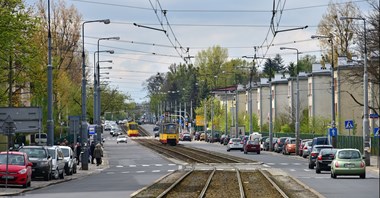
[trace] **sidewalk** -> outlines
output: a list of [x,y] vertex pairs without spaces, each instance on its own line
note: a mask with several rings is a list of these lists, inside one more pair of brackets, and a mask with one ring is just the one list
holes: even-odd
[[375,156],[371,155],[370,162],[370,166],[365,167],[368,168],[366,169],[374,172],[377,172],[375,173],[379,174],[380,166],[379,161],[377,160],[379,160],[378,156]]
[[78,166],[78,168],[77,173],[69,176],[65,174],[65,175],[64,179],[53,179],[49,181],[33,181],[32,179],[31,186],[32,187],[24,188],[18,186],[5,188],[5,185],[2,184],[0,187],[0,196],[9,196],[16,195],[30,191],[31,191],[60,183],[66,182],[80,178],[99,173],[105,169],[109,167],[107,154],[108,153],[104,152],[104,156],[102,159],[102,163],[100,166],[96,166],[96,164],[93,164],[89,163],[88,166],[88,170],[81,170],[81,165]]

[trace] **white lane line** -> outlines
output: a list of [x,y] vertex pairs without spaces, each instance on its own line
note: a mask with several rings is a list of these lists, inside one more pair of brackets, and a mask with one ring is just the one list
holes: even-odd
[[180,170],[183,168],[182,165],[179,165],[178,168]]
[[275,165],[275,163],[267,163],[265,164],[271,165]]
[[153,170],[152,172],[157,173],[155,172],[160,172],[160,170]]
[[267,168],[272,167],[266,164],[263,164],[264,167],[269,167]]
[[113,172],[107,172],[107,174],[116,174]]
[[125,171],[123,172],[120,173],[126,174],[131,172],[128,171]]
[[159,166],[158,167],[162,166],[162,164],[155,164],[155,166]]
[[136,173],[144,173],[146,171],[136,171]]
[[289,163],[279,163],[282,165],[289,165]]
[[119,168],[124,167],[122,165],[118,165],[115,167]]
[[225,169],[219,168],[218,168],[215,170],[222,171]]
[[175,166],[177,164],[168,164],[168,166]]
[[176,170],[168,170],[168,172],[174,172]]
[[144,165],[146,164],[142,165],[144,167],[149,167],[151,165]]
[[304,169],[304,171],[308,172],[312,171],[309,169]]
[[293,165],[301,165],[301,163],[293,163]]
[[294,169],[290,169],[291,172],[295,172],[297,170]]
[[129,165],[129,167],[136,167],[136,165]]

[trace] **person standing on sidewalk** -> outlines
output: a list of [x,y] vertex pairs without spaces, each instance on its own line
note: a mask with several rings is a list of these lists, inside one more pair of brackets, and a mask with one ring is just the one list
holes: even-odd
[[96,142],[92,141],[90,147],[91,162],[91,164],[94,164],[94,158],[95,160],[94,153],[95,147],[95,143]]
[[98,143],[95,147],[93,154],[94,158],[95,156],[96,161],[96,165],[99,166],[102,162],[103,152],[101,145]]
[[79,165],[80,161],[81,147],[80,143],[78,142],[75,149],[76,151],[77,165]]

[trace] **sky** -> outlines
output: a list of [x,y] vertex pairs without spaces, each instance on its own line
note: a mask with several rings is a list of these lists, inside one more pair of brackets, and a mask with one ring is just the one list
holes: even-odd
[[[174,63],[185,63],[183,57],[194,56],[200,51],[216,45],[228,49],[229,59],[238,58],[245,56],[253,56],[255,52],[253,46],[257,46],[257,57],[274,57],[276,53],[281,55],[285,64],[296,61],[296,50],[280,50],[280,47],[287,47],[296,48],[302,53],[300,57],[308,54],[320,57],[321,51],[318,40],[310,39],[311,35],[316,35],[317,26],[327,9],[330,0],[207,0],[66,0],[66,5],[74,5],[85,21],[103,19],[110,19],[111,23],[107,25],[100,23],[85,23],[85,48],[89,53],[88,61],[93,65],[93,52],[97,50],[97,42],[99,38],[112,37],[120,37],[120,41],[100,40],[100,50],[114,50],[115,54],[100,53],[100,61],[110,60],[114,63],[101,63],[101,67],[113,66],[111,70],[100,73],[109,72],[107,80],[112,87],[116,87],[120,91],[131,96],[132,100],[139,103],[148,100],[144,83],[150,76],[167,71],[169,66]],[[307,26],[307,29],[280,32],[274,37],[270,28],[273,6],[273,1],[278,11],[273,19],[275,30],[283,30]],[[355,2],[363,11],[369,8],[365,0],[356,0]],[[134,23],[149,27],[166,30],[166,32],[135,26]],[[343,3],[350,0],[336,0],[332,2]],[[38,0],[25,0],[31,5]],[[162,10],[166,10],[166,17],[162,14]],[[195,63],[193,58],[190,63]]]

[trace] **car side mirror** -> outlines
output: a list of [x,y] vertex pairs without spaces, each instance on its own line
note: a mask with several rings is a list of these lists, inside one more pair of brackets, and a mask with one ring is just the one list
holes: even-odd
[[50,154],[47,159],[51,159],[51,158]]
[[71,154],[70,159],[73,159],[73,156]]
[[31,166],[32,168],[33,164],[32,162],[28,162],[27,166]]

